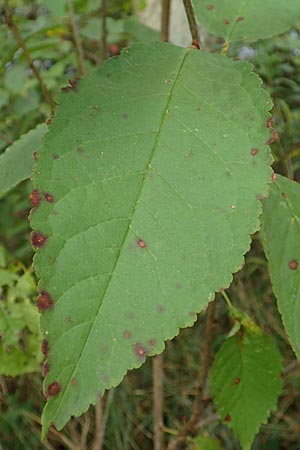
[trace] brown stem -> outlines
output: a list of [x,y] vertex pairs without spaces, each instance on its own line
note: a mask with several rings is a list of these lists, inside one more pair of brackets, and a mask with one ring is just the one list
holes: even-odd
[[110,407],[112,400],[114,391],[110,390],[106,398],[105,407],[104,406],[104,397],[100,398],[95,408],[95,436],[94,441],[91,448],[93,450],[102,450],[103,447],[106,428]]
[[170,14],[170,10],[171,0],[162,0],[162,8],[161,27],[161,41],[166,42],[170,41],[169,40],[169,34]]
[[192,0],[183,0],[183,2],[190,29],[190,30],[192,37],[192,44],[194,48],[200,49],[200,38],[197,24],[193,7],[191,1]]
[[106,0],[102,0],[101,14],[102,26],[101,45],[101,60],[103,63],[107,56],[107,20],[106,22],[107,16],[107,9]]
[[153,376],[153,412],[154,434],[154,450],[163,450],[163,387],[163,358],[162,354],[161,354],[154,357],[152,362]]
[[25,57],[31,69],[33,74],[37,80],[39,84],[44,97],[46,102],[50,105],[52,111],[53,111],[55,104],[50,95],[41,77],[40,76],[38,71],[34,64],[30,54],[16,24],[13,22],[11,14],[8,7],[8,0],[6,0],[4,4],[4,14],[6,23],[9,28],[13,34],[17,42],[22,49]]
[[69,13],[69,22],[77,52],[78,68],[79,75],[82,76],[85,74],[84,55],[84,53],[81,42],[78,29],[75,18],[75,13],[74,9],[73,0],[67,0],[68,7]]
[[196,436],[198,429],[198,425],[201,415],[204,403],[204,399],[203,392],[209,372],[211,359],[211,348],[213,337],[214,321],[216,305],[215,300],[209,304],[207,312],[207,318],[205,330],[205,338],[201,353],[201,366],[199,374],[199,384],[198,382],[196,397],[193,405],[191,417],[181,430],[178,436],[174,441],[170,443],[168,449],[171,450],[180,450],[185,443],[188,436]]

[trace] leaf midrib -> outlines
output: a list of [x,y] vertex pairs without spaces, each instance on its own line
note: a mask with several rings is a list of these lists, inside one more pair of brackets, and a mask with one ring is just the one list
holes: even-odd
[[[64,397],[69,388],[71,379],[73,378],[82,357],[88,344],[89,338],[93,329],[101,309],[102,304],[119,261],[123,247],[126,241],[131,228],[131,224],[133,220],[140,198],[142,194],[144,185],[147,178],[148,172],[157,149],[161,131],[163,127],[172,97],[173,92],[176,86],[186,59],[191,52],[187,49],[178,68],[177,74],[170,90],[169,94],[167,94],[167,99],[166,104],[162,113],[160,122],[157,133],[147,165],[144,171],[144,175],[139,189],[131,216],[129,220],[127,230],[125,231],[123,240],[120,246],[120,249],[116,258],[116,261],[113,267],[104,292],[102,296],[102,300],[99,305],[99,307],[94,319],[91,324],[88,334],[76,364],[72,372],[67,381],[60,397],[60,401],[56,410],[56,412],[53,416],[53,421],[54,423],[63,404]],[[47,428],[47,423],[42,426]]]

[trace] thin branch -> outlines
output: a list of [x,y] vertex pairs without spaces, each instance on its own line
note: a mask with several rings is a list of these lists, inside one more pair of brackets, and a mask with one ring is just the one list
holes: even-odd
[[34,64],[32,59],[30,53],[27,48],[25,42],[20,33],[18,28],[14,22],[13,22],[11,14],[9,10],[8,4],[8,0],[6,0],[4,4],[4,14],[6,23],[9,28],[13,34],[16,40],[20,47],[23,51],[24,56],[26,59],[31,69],[33,74],[38,82],[46,102],[50,105],[52,111],[53,111],[55,104],[50,95],[41,77],[40,76],[38,71]]
[[194,48],[200,49],[201,44],[200,39],[198,28],[194,11],[191,1],[192,0],[183,0],[183,5],[184,3],[185,10],[189,25],[192,38],[192,44]]
[[109,415],[109,412],[114,392],[112,388],[108,393],[106,398],[105,407],[104,406],[104,397],[100,398],[95,408],[95,436],[93,444],[91,448],[93,450],[102,450],[104,442],[106,427]]
[[162,354],[161,354],[154,357],[152,361],[153,377],[153,406],[154,440],[154,450],[163,450],[164,447],[163,442],[163,393],[163,358]]
[[169,32],[170,16],[170,12],[171,0],[162,0],[162,7],[161,26],[161,41],[166,42],[170,41],[169,40]]
[[85,74],[84,53],[80,38],[78,29],[75,18],[75,13],[74,9],[73,0],[67,0],[68,7],[69,13],[69,17],[70,27],[72,32],[75,45],[77,51],[78,69],[79,75],[81,76]]
[[106,0],[102,0],[101,13],[102,28],[101,43],[101,60],[103,63],[107,56],[107,9]]
[[199,428],[198,424],[203,410],[204,400],[203,392],[207,379],[210,367],[211,359],[211,349],[213,337],[214,323],[216,304],[215,300],[209,304],[207,312],[207,318],[205,330],[205,338],[201,353],[201,365],[199,375],[199,382],[197,389],[196,397],[194,402],[191,416],[189,420],[180,431],[178,437],[173,442],[171,441],[168,448],[170,450],[180,450],[189,436],[195,436]]

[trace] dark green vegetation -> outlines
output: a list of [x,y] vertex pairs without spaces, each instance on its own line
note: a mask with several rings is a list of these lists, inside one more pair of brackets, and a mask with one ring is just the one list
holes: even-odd
[[[105,39],[100,37],[103,14],[98,1],[12,2],[1,13],[0,42],[5,51],[1,54],[0,119],[0,204],[1,374],[1,404],[0,441],[3,449],[99,449],[105,431],[104,449],[152,449],[161,439],[153,431],[160,419],[158,410],[152,412],[152,396],[159,393],[158,380],[164,383],[163,437],[165,448],[172,437],[187,429],[184,449],[241,449],[228,425],[232,426],[244,449],[248,449],[257,430],[252,449],[300,449],[299,366],[294,354],[299,355],[299,199],[299,189],[300,173],[299,101],[300,97],[300,48],[297,24],[286,34],[253,44],[230,43],[245,36],[234,33],[245,21],[240,19],[228,35],[226,22],[219,28],[218,9],[199,1],[197,11],[207,10],[209,31],[226,39],[215,38],[210,50],[236,58],[251,61],[273,100],[273,126],[268,118],[269,100],[244,62],[223,61],[225,57],[158,44],[149,47],[137,46],[119,60],[108,61],[102,70],[93,73],[94,68],[123,47],[136,41],[147,43],[159,39],[159,35],[136,22],[131,2],[107,2]],[[82,353],[80,347],[86,340],[84,333],[60,342],[57,353],[41,366],[40,344],[42,337],[37,331],[36,280],[31,267],[33,253],[29,241],[28,213],[33,205],[32,224],[36,232],[31,238],[36,247],[43,247],[45,237],[56,233],[59,238],[38,255],[36,264],[43,283],[37,303],[39,311],[53,310],[53,301],[43,289],[59,288],[63,294],[65,287],[81,277],[86,277],[101,261],[93,251],[94,259],[81,267],[77,259],[81,247],[72,247],[58,274],[52,265],[64,240],[87,226],[67,215],[61,222],[60,217],[69,208],[75,216],[84,211],[82,220],[111,220],[117,208],[127,229],[128,208],[141,215],[131,225],[131,234],[119,234],[121,248],[128,238],[134,249],[117,268],[123,279],[110,289],[123,290],[122,302],[127,296],[137,309],[134,297],[146,286],[155,289],[145,297],[143,326],[134,325],[135,339],[131,335],[128,303],[97,315],[104,321],[92,347],[100,341],[102,345],[99,362],[93,357],[75,372],[60,377],[60,365]],[[51,428],[44,443],[40,441],[40,420],[43,406],[41,370],[47,376],[44,390],[50,400],[44,414],[44,428],[54,420],[61,428],[72,414],[80,414],[95,399],[92,372],[101,369],[101,384],[96,386],[97,392],[118,383],[126,368],[140,366],[146,356],[162,350],[162,340],[177,334],[177,327],[191,325],[213,292],[228,286],[231,272],[239,268],[248,245],[248,235],[258,228],[259,203],[266,194],[270,175],[267,139],[272,146],[274,172],[284,175],[273,182],[271,196],[264,201],[263,234],[278,305],[271,286],[268,263],[263,252],[260,232],[254,235],[242,269],[236,274],[227,293],[218,293],[208,312],[200,314],[194,327],[183,330],[173,341],[167,342],[163,360],[148,358],[141,369],[129,372],[120,386],[110,391],[81,417],[71,419],[61,432]],[[54,345],[75,318],[70,315],[67,323],[64,307],[61,301],[55,315],[44,314],[42,324],[45,337]],[[126,344],[121,345],[110,368],[104,352],[111,329],[104,328],[109,321],[105,313],[117,317],[116,326]],[[235,204],[228,196],[213,198],[219,182],[227,196],[231,187],[219,161],[225,148],[229,166],[234,155],[238,167],[230,172],[239,188]],[[101,285],[77,294],[76,315],[93,318]],[[199,137],[208,147],[218,146],[214,159],[204,151],[195,167],[206,165],[204,180],[195,179],[193,196],[189,191],[189,180],[194,176],[188,161],[195,160]],[[196,257],[184,268],[190,277],[174,280],[173,290],[165,293],[163,285],[173,281],[171,270],[164,271],[177,258],[184,260],[183,247]],[[84,190],[91,185],[90,178],[108,180],[118,175],[119,185],[106,183],[105,189],[96,187],[88,199],[80,192],[73,205],[66,194],[79,184]],[[49,91],[59,106],[37,163],[33,193],[29,170],[34,161],[31,153],[39,150],[41,136],[50,122],[53,106]],[[200,215],[192,217],[197,227],[186,220],[182,199],[172,193],[172,184],[179,193],[189,194]],[[153,199],[145,215],[145,201],[157,174],[167,180],[162,195]],[[164,237],[156,248],[151,246],[153,213],[160,217]],[[232,235],[219,232],[218,226],[231,219],[236,235],[232,246],[226,247]],[[170,253],[168,236],[178,238],[176,226],[189,232]],[[114,266],[112,251],[117,243],[105,240],[101,252],[107,251],[105,261]],[[128,276],[128,267],[140,270],[140,260],[131,261],[132,255],[146,254],[139,277]],[[108,193],[115,200],[100,211],[93,206]],[[203,256],[203,243],[209,246],[216,275]],[[182,313],[178,291],[183,290],[190,307]],[[85,400],[72,398],[72,388],[77,389],[79,379]],[[70,175],[79,158],[83,161],[78,180]],[[283,31],[276,23],[262,29],[271,35]],[[297,5],[291,1],[284,30],[290,27],[289,11],[296,16]],[[193,139],[180,136],[178,126],[193,130]],[[197,422],[185,427],[198,401]],[[70,403],[61,403],[61,394],[70,389]],[[130,149],[132,159],[122,160],[123,146]],[[151,166],[145,177],[143,163],[150,158]],[[132,173],[131,180],[122,177],[127,165]],[[181,161],[180,147],[186,145],[189,151]],[[67,162],[59,156],[74,148]],[[247,153],[240,147],[250,134]],[[100,153],[117,156],[117,162],[104,158]],[[198,279],[198,271],[208,279],[207,286]],[[134,203],[135,188],[140,193],[138,205]],[[158,249],[160,266],[152,263]],[[63,188],[59,178],[63,173],[67,180]],[[217,352],[210,378],[207,372]],[[78,84],[76,78],[84,74],[89,76]],[[227,130],[231,131],[230,144],[226,144]],[[47,168],[49,154],[54,170]],[[33,68],[37,68],[42,80],[38,80]],[[133,347],[129,362],[125,353]],[[98,157],[102,162],[99,167],[93,163]],[[116,137],[113,146],[104,143]],[[177,307],[178,316],[168,313]],[[24,57],[26,49],[33,64]],[[131,282],[121,287],[126,276]],[[43,352],[46,357],[48,352],[44,340]],[[102,127],[97,128],[100,113]],[[157,239],[161,230],[153,230]],[[163,376],[156,373],[163,366]],[[245,202],[244,209],[235,208]],[[283,316],[284,330],[278,310]]]

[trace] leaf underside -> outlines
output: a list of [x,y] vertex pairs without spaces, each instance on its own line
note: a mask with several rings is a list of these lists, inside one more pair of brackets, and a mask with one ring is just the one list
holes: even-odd
[[258,431],[259,426],[267,420],[271,410],[276,409],[277,400],[281,390],[281,357],[272,339],[258,331],[244,330],[242,335],[237,334],[225,341],[217,355],[211,370],[210,381],[213,398],[222,420],[230,426],[240,441],[243,450],[249,450],[254,437]]
[[200,23],[211,33],[217,36],[222,36],[226,42],[241,41],[251,42],[260,39],[265,39],[287,31],[300,17],[300,4],[299,0],[289,0],[287,1],[277,0],[198,0],[193,0],[197,17]]
[[[246,63],[232,61],[221,56],[158,43],[153,45],[137,45],[123,53],[122,57],[108,60],[103,67],[81,81],[77,87],[59,95],[57,111],[40,153],[34,175],[34,184],[42,201],[31,214],[32,228],[48,238],[35,255],[35,266],[40,280],[39,287],[51,296],[54,306],[43,314],[41,324],[49,344],[48,364],[50,368],[44,387],[57,380],[61,389],[57,396],[50,397],[43,413],[44,432],[53,421],[60,430],[72,415],[80,415],[107,389],[119,384],[128,369],[139,367],[147,356],[162,352],[165,340],[177,335],[178,329],[192,325],[199,313],[214,296],[214,292],[231,284],[232,276],[243,264],[243,254],[249,249],[249,234],[258,229],[261,206],[256,195],[265,195],[271,174],[269,149],[266,144],[269,134],[265,126],[271,103],[258,78]],[[33,232],[32,240],[41,235]]]
[[263,243],[264,249],[269,262],[269,269],[274,292],[277,298],[278,308],[282,316],[283,323],[286,331],[296,355],[300,359],[300,330],[299,326],[300,322],[300,185],[297,183],[277,174],[277,179],[272,185],[269,197],[263,203],[262,231]]

